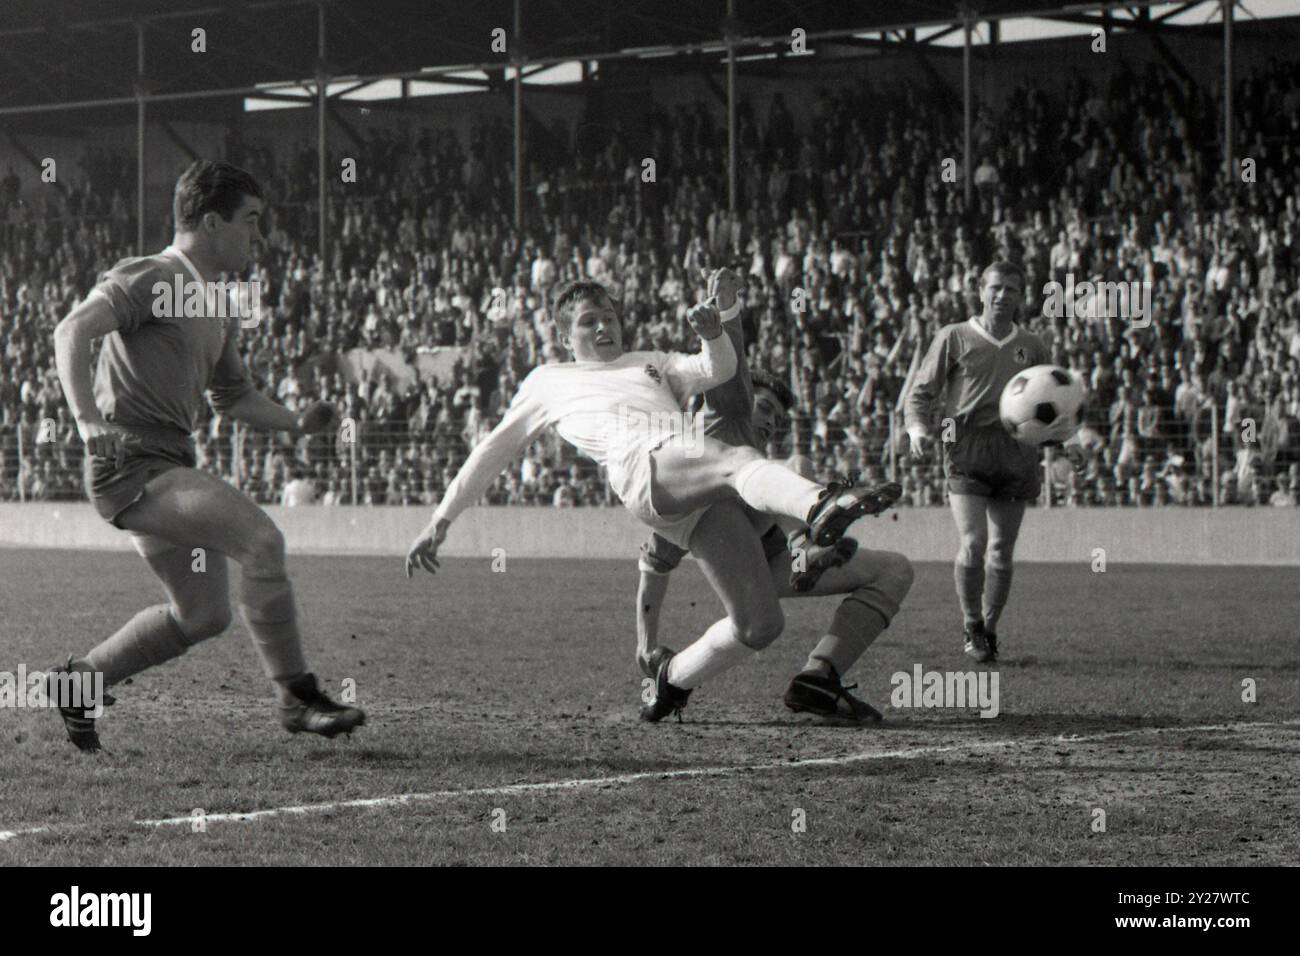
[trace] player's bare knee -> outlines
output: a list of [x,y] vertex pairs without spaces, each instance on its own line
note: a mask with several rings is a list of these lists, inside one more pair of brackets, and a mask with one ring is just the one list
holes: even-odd
[[214,601],[202,605],[181,609],[173,606],[172,613],[187,642],[192,645],[219,635],[228,629],[232,621],[232,611],[228,600]]
[[983,564],[987,547],[987,537],[978,535],[963,536],[959,558],[962,563],[968,565]]
[[987,559],[989,564],[996,567],[1010,567],[1013,562],[1014,542],[994,541],[989,544],[987,551]]
[[910,560],[901,553],[888,552],[883,555],[880,585],[899,604],[905,598],[914,582],[915,572]]
[[784,615],[779,603],[774,601],[770,607],[757,610],[738,619],[733,619],[737,640],[754,650],[762,650],[775,641],[784,630]]
[[245,571],[264,576],[283,573],[285,565],[285,543],[283,535],[277,527],[268,521],[249,537],[241,562]]

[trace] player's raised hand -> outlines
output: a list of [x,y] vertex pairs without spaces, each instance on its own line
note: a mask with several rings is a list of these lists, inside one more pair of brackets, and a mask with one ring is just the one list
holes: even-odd
[[124,435],[121,429],[104,421],[77,421],[77,428],[89,454],[93,457],[115,460],[116,467],[121,468],[124,462],[126,448]]
[[299,417],[297,425],[298,434],[313,434],[328,431],[336,427],[340,420],[339,414],[335,405],[329,402],[321,400],[312,403]]
[[690,308],[687,314],[687,320],[693,329],[701,339],[713,339],[722,333],[722,322],[715,300],[711,298]]
[[408,552],[405,568],[407,577],[411,578],[414,570],[421,568],[434,575],[440,566],[436,556],[438,549],[445,540],[449,523],[445,520],[440,520],[427,526],[415,540]]
[[743,280],[735,271],[726,267],[715,269],[707,279],[707,294],[710,299],[716,300],[718,308],[722,311],[726,311],[734,306],[743,288]]

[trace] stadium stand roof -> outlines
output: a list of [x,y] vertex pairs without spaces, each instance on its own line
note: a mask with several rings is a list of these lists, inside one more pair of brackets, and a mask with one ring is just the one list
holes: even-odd
[[[0,7],[0,112],[129,103],[142,89],[153,103],[199,95],[225,96],[233,103],[260,83],[299,83],[318,75],[319,8],[324,8],[325,72],[331,77],[417,76],[432,67],[497,65],[485,78],[456,80],[470,86],[504,83],[507,56],[490,51],[491,30],[500,27],[513,36],[514,0],[176,0],[117,0],[111,7],[98,0],[9,0]],[[733,0],[736,17],[728,21],[728,0],[696,0],[668,5],[659,0],[521,0],[521,50],[529,62],[639,56],[656,47],[709,55],[715,51],[729,22],[741,48],[774,48],[797,27],[806,30],[810,41],[836,34],[847,45],[925,44],[913,34],[901,32],[881,38],[880,31],[953,24],[965,7],[954,0],[893,0],[865,3],[848,0]],[[1156,0],[1068,5],[1040,0],[976,0],[972,10],[981,21],[1029,14],[1098,23],[1098,8],[1108,7],[1140,29],[1198,29],[1171,25],[1149,10]],[[205,30],[207,52],[192,52],[191,30]],[[143,35],[143,75],[137,88],[139,35]]]

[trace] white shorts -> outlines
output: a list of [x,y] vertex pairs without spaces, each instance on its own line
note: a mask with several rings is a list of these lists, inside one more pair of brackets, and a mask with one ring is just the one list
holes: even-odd
[[652,499],[652,466],[651,455],[667,438],[636,443],[616,458],[612,455],[609,461],[609,477],[611,486],[626,508],[639,520],[665,539],[684,550],[690,550],[690,540],[696,525],[708,508],[703,508],[677,515],[662,515],[655,509]]
[[184,546],[164,537],[138,532],[129,532],[132,543],[135,549],[143,558],[147,559],[155,555],[180,548]]

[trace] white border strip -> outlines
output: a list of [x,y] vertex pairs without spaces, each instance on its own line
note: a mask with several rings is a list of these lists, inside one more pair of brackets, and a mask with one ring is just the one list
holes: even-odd
[[[1087,743],[1149,734],[1233,731],[1255,728],[1283,728],[1300,726],[1300,721],[1285,721],[1140,728],[1079,736],[1062,735],[1034,738],[1009,738],[993,741],[977,741],[947,745],[857,753],[836,757],[825,757],[747,765],[723,766],[629,773],[610,776],[514,784],[502,786],[401,794],[381,797],[289,806],[253,811],[204,815],[204,823],[244,823],[281,816],[317,814],[353,809],[379,809],[467,797],[508,796],[623,786],[644,781],[718,777],[770,771],[846,765],[877,760],[908,759],[965,751],[987,751],[1037,745]],[[65,827],[47,825],[14,831],[0,831],[0,843],[25,836],[85,827]],[[131,821],[137,826],[153,828],[189,826],[195,818],[186,816]]]

